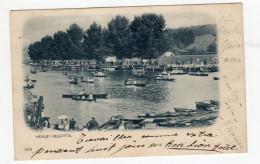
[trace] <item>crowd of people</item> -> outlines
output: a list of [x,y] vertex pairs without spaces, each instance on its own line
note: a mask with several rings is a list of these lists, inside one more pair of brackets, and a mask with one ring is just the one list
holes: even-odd
[[[69,120],[68,118],[65,118],[60,120],[60,124],[57,124],[56,128],[54,129],[63,130],[77,130],[78,127],[75,127],[76,123],[75,119],[73,118]],[[88,131],[97,130],[98,130],[99,126],[99,125],[94,116],[92,116],[92,118],[87,124],[83,126],[83,129],[87,129]]]

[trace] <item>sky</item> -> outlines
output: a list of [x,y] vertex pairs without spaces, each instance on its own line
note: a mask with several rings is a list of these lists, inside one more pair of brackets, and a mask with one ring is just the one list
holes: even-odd
[[47,35],[52,36],[56,32],[60,30],[65,32],[67,28],[68,29],[71,24],[75,23],[79,25],[84,31],[89,28],[92,23],[95,22],[103,27],[106,27],[108,22],[117,15],[123,15],[127,17],[131,22],[135,16],[139,16],[145,13],[149,13],[162,14],[165,19],[167,28],[176,28],[207,24],[215,24],[215,20],[213,20],[211,16],[202,13],[196,12],[189,12],[185,11],[181,12],[172,12],[168,10],[149,10],[148,12],[144,10],[140,10],[136,9],[137,10],[122,10],[115,12],[105,12],[104,10],[100,12],[92,12],[84,14],[75,13],[73,14],[48,14],[48,16],[44,16],[44,14],[39,16],[33,16],[25,22],[23,30],[24,47],[28,47],[28,45],[35,42],[40,40],[43,37]]

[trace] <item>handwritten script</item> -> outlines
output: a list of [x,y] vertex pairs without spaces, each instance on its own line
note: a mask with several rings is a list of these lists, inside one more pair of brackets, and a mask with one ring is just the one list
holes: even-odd
[[[122,133],[115,135],[95,137],[95,138],[91,137],[90,139],[86,133],[81,133],[75,142],[75,147],[71,148],[67,148],[62,145],[61,148],[51,149],[44,146],[39,148],[32,152],[31,159],[41,155],[46,154],[62,154],[71,153],[78,154],[85,153],[83,154],[103,153],[107,153],[111,156],[121,153],[127,153],[127,150],[131,152],[140,150],[145,149],[164,149],[176,151],[182,150],[187,151],[204,151],[211,152],[222,153],[226,151],[230,151],[237,150],[237,145],[233,145],[228,143],[224,143],[216,141],[217,135],[209,132],[204,131],[200,131],[196,133],[190,133],[192,132],[181,134],[176,133],[166,134],[158,134],[154,135],[150,134],[145,134],[137,137],[132,135]],[[163,139],[156,140],[161,137]]]

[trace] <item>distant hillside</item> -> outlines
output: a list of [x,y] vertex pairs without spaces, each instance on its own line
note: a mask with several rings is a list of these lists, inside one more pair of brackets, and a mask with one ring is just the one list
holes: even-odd
[[217,41],[216,29],[216,25],[200,25],[198,26],[184,27],[176,29],[168,29],[167,31],[167,35],[169,39],[169,40],[172,44],[170,51],[175,53],[180,50],[185,51],[187,50],[189,54],[197,54],[212,53],[216,53]]
[[208,24],[210,25],[205,25],[195,26],[187,27],[190,29],[194,32],[195,36],[198,36],[208,34],[216,35],[216,25],[212,25]]
[[191,50],[195,48],[198,50],[196,51],[207,51],[208,46],[212,44],[215,44],[216,42],[216,37],[211,34],[205,34],[207,35],[203,35],[195,36],[195,40],[194,43],[186,47],[187,50]]

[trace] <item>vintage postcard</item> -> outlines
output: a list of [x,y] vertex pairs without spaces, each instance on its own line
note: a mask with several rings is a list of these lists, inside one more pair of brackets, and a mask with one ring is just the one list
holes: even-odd
[[39,10],[10,11],[13,94],[15,160],[36,160],[92,158],[181,155],[193,154],[240,153],[247,152],[247,140],[244,59],[243,32],[243,8],[241,3],[228,4],[130,7]]

